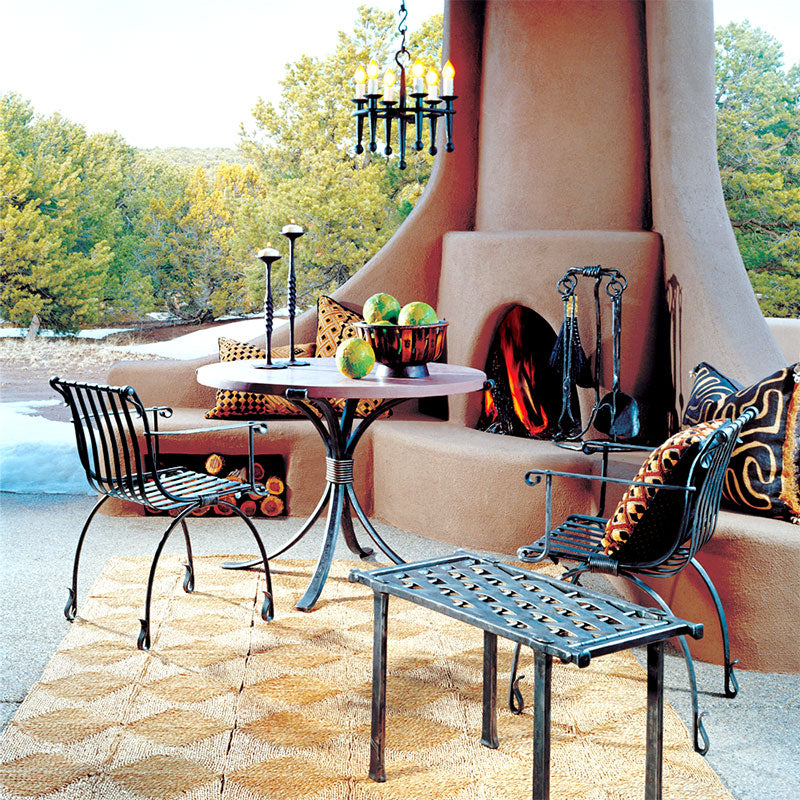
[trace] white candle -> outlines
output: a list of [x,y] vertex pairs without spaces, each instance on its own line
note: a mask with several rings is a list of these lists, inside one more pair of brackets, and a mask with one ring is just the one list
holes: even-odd
[[302,234],[304,231],[301,226],[296,224],[294,219],[292,219],[289,224],[283,226],[281,233],[285,235],[285,234],[290,233],[298,233]]
[[367,85],[367,95],[375,95],[379,94],[378,83],[377,79],[379,70],[379,66],[375,59],[372,59],[367,66],[367,74],[368,78]]
[[442,72],[442,96],[447,97],[453,96],[454,92],[454,77],[455,71],[452,63],[448,60],[445,65]]
[[276,249],[269,246],[260,250],[257,255],[258,259],[275,258],[280,258],[280,252]]
[[438,90],[438,75],[432,67],[428,72],[426,78],[428,97],[427,99],[431,101],[435,101],[439,99]]
[[394,87],[396,80],[394,73],[391,69],[388,68],[384,76],[383,102],[394,102]]
[[424,66],[418,58],[414,63],[412,69],[412,74],[413,78],[412,85],[412,94],[425,94],[423,77],[424,71]]
[[366,86],[367,75],[363,65],[359,65],[354,74],[354,79],[356,86],[356,99],[363,99]]

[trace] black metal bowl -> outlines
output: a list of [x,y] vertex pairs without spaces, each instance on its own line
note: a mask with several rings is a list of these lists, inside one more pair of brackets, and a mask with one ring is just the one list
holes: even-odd
[[444,351],[448,322],[441,320],[434,324],[424,325],[380,325],[358,322],[354,324],[360,337],[372,345],[376,359],[376,375],[383,377],[428,377],[427,363],[438,359]]

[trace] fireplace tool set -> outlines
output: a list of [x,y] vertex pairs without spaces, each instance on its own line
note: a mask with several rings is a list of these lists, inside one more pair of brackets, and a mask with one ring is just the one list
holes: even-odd
[[[636,400],[620,390],[620,346],[622,295],[627,287],[627,280],[619,270],[597,266],[569,268],[556,285],[563,300],[563,324],[550,360],[551,367],[561,372],[561,411],[553,437],[558,441],[581,441],[592,424],[598,432],[608,435],[612,442],[634,438],[639,432],[639,412]],[[581,344],[578,329],[575,290],[581,277],[592,279],[596,328],[594,364],[593,374]],[[612,343],[612,383],[610,392],[600,396],[602,342],[601,291],[602,287],[610,300]],[[580,413],[574,389],[575,385],[594,389],[595,401],[585,426],[581,426]]]

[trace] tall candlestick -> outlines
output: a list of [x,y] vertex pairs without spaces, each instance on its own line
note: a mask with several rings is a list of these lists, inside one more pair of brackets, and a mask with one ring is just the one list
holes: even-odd
[[283,227],[281,233],[289,240],[290,248],[290,266],[288,283],[287,298],[289,321],[290,343],[290,357],[285,366],[302,366],[309,365],[309,361],[302,361],[295,359],[294,323],[296,310],[295,250],[295,240],[304,234],[303,228],[295,223],[293,218],[290,223]]
[[265,265],[265,287],[264,309],[266,340],[266,360],[264,364],[256,365],[257,368],[272,369],[284,368],[286,364],[276,364],[272,362],[271,353],[271,340],[273,328],[273,304],[271,286],[271,265],[281,257],[279,251],[271,247],[268,241],[268,246],[258,252],[257,256]]
[[441,95],[444,97],[452,97],[454,92],[454,80],[455,70],[451,62],[448,60],[442,70],[442,88]]

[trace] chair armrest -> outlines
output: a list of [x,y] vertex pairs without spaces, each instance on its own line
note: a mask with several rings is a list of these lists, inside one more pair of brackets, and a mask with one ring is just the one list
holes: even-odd
[[152,436],[171,436],[203,433],[234,429],[244,427],[251,427],[253,431],[262,434],[267,433],[268,429],[265,422],[243,421],[245,422],[235,423],[211,427],[206,427],[173,431],[151,431]]
[[691,492],[696,491],[696,487],[684,485],[658,484],[628,479],[577,473],[532,469],[525,474],[525,482],[532,486],[538,485],[542,478],[562,477],[582,479],[605,483],[623,484],[630,486],[640,486],[657,489],[677,490]]
[[605,454],[611,452],[650,452],[653,448],[650,446],[614,442],[610,440],[588,440],[579,442],[556,441],[555,444],[560,448],[583,452],[584,454],[591,455],[601,452]]
[[189,434],[206,433],[248,427],[248,470],[249,482],[242,485],[249,485],[251,491],[256,492],[262,487],[255,482],[254,455],[254,433],[267,433],[268,429],[266,423],[258,421],[243,421],[206,428],[198,428],[173,431],[164,431],[154,430],[150,432],[154,438],[153,449],[156,460],[158,459],[158,437],[165,436],[177,436]]

